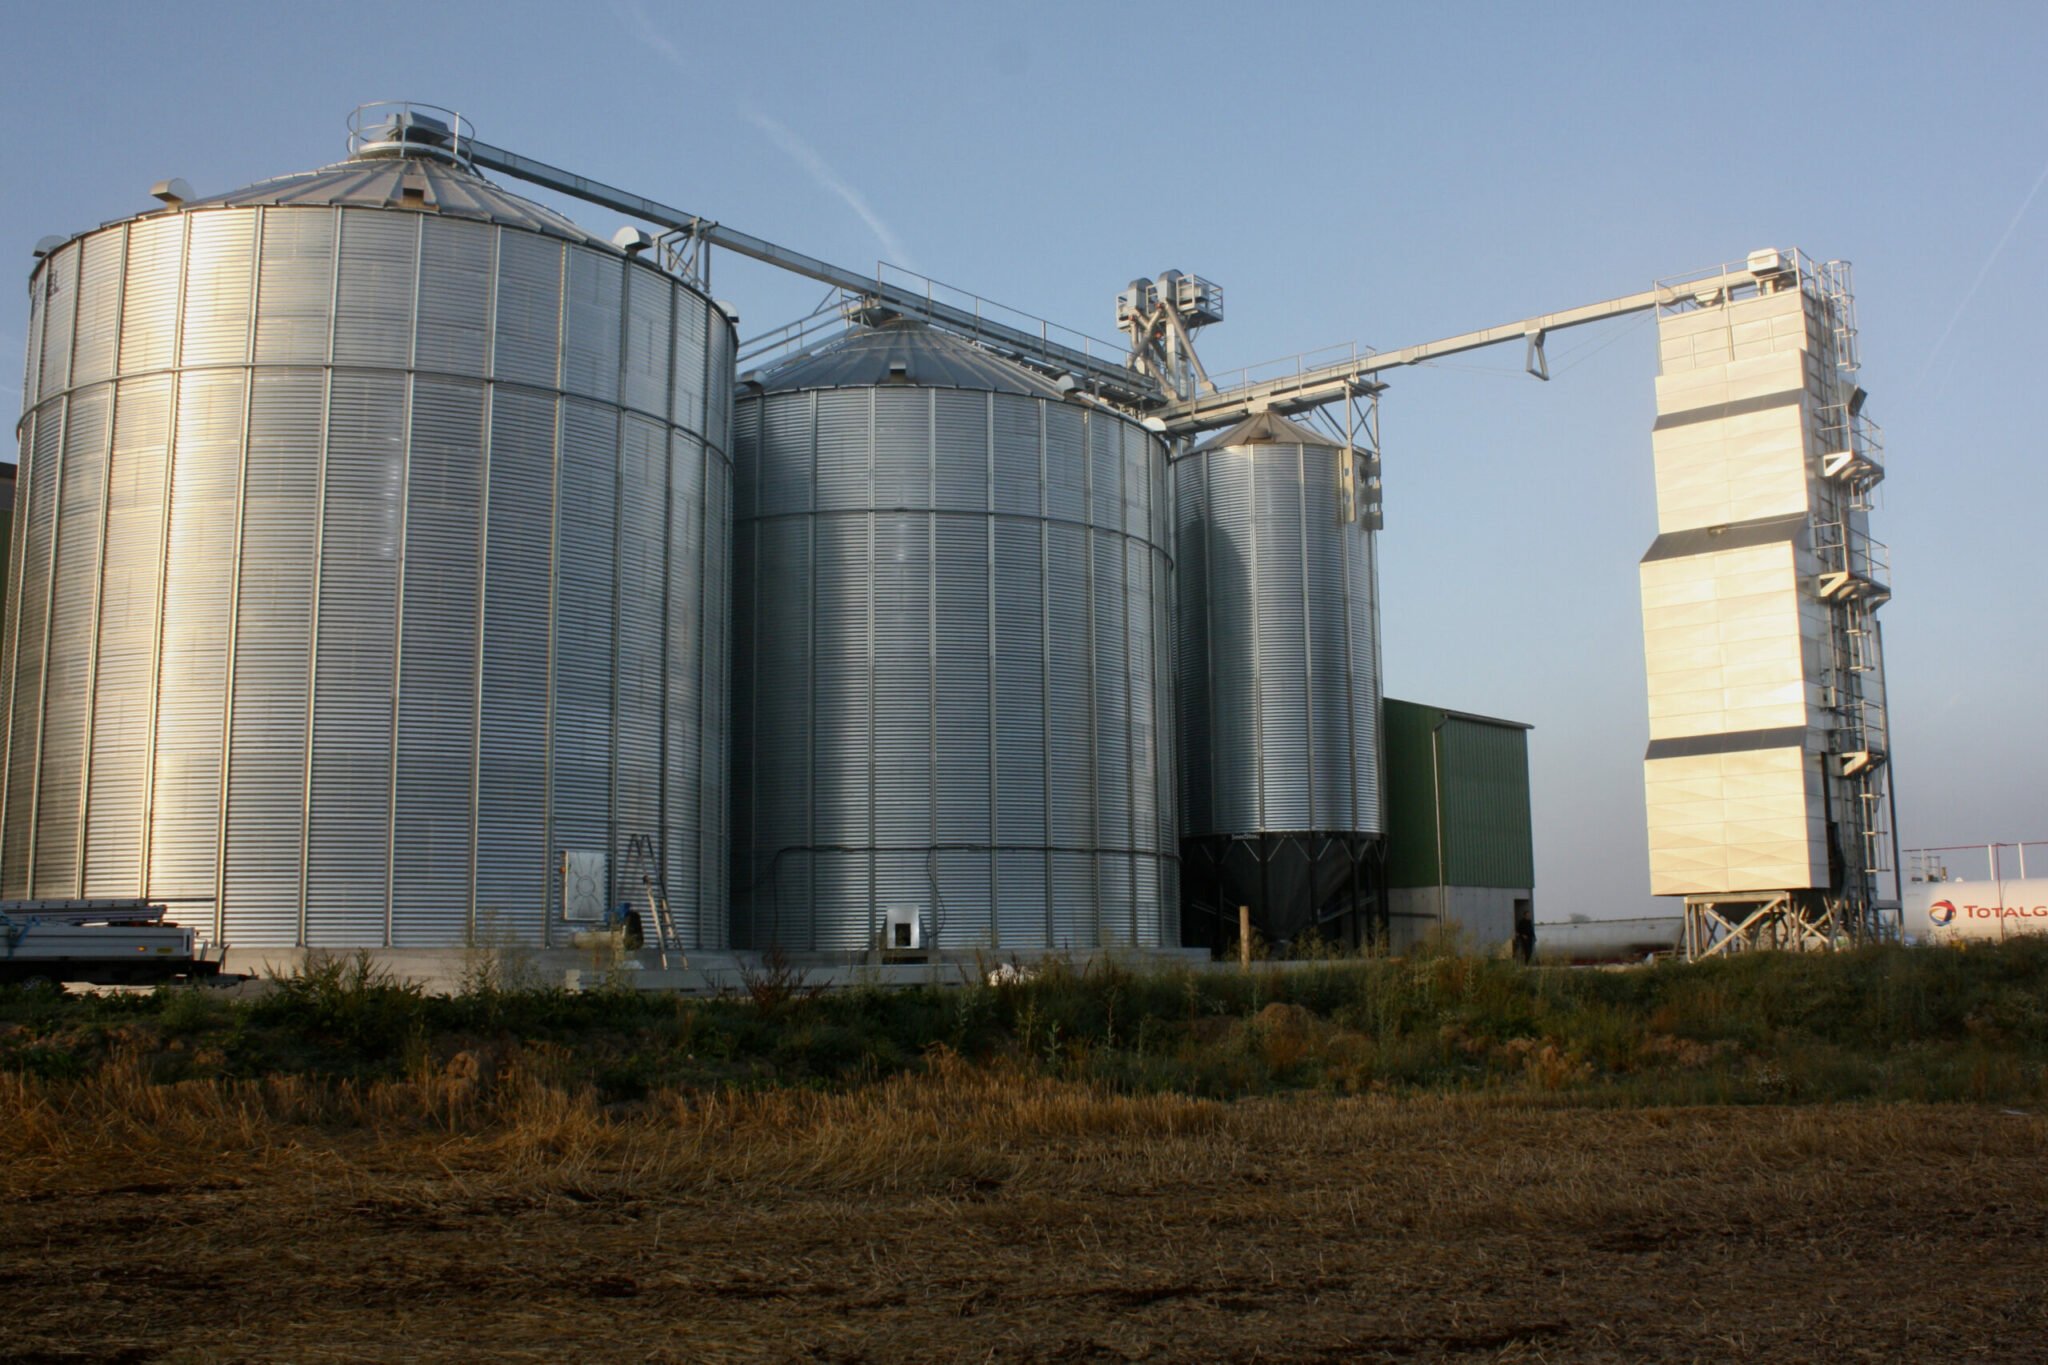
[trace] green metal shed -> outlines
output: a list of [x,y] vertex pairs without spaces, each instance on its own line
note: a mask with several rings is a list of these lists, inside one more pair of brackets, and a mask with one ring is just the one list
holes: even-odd
[[1395,948],[1411,945],[1437,924],[1456,925],[1481,949],[1514,942],[1519,948],[1533,931],[1533,850],[1527,724],[1390,698],[1383,704],[1386,757],[1387,876]]

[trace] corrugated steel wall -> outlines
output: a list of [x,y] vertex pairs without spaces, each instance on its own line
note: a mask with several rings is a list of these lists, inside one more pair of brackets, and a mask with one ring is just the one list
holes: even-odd
[[1073,948],[1174,943],[1178,892],[1170,742],[1169,537],[1161,448],[1141,427],[1112,413],[1039,397],[908,385],[778,392],[742,399],[735,422],[739,500],[734,513],[734,938],[745,946],[845,952],[873,946],[887,908],[916,908],[940,948]]
[[701,947],[725,942],[724,720],[732,328],[698,292],[614,253],[497,224],[357,207],[240,207],[164,214],[100,230],[51,253],[33,278],[19,497],[0,658],[8,741],[0,788],[0,895],[162,897],[236,946],[457,946],[476,934],[546,941],[562,849],[622,852],[636,833],[657,837],[681,931]]
[[1442,790],[1443,885],[1518,889],[1534,887],[1530,783],[1526,728],[1510,722],[1497,722],[1389,698],[1385,704],[1388,775],[1388,882],[1398,888],[1439,886],[1437,791]]
[[1199,449],[1175,464],[1179,568],[1179,683],[1183,833],[1193,837],[1284,832],[1380,833],[1378,716],[1377,589],[1370,530],[1343,514],[1341,461],[1356,457],[1339,448],[1295,443]]

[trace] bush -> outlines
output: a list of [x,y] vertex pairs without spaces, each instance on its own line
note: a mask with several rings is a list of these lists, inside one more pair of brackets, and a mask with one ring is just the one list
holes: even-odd
[[154,992],[158,1003],[157,1027],[166,1038],[188,1037],[205,1032],[221,1020],[223,1015],[218,997],[208,988],[200,986],[165,986]]
[[425,1026],[428,1002],[420,984],[398,979],[363,949],[349,957],[310,952],[296,974],[272,977],[274,989],[249,1008],[254,1022],[280,1026],[314,1042],[341,1046],[356,1053],[367,1063],[394,1058]]

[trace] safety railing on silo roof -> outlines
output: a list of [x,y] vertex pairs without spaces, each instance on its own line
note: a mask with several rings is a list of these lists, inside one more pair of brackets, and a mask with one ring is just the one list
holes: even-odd
[[[1129,356],[1129,343],[1096,337],[892,263],[877,261],[876,283],[923,293],[926,303],[941,303],[972,316],[976,323],[983,321],[1004,326],[1010,332],[1037,333],[1042,344],[1080,351],[1091,359],[1122,364]],[[959,330],[969,331],[964,323]]]
[[468,148],[475,140],[475,129],[459,111],[415,101],[374,101],[357,106],[348,118],[348,152],[352,158],[385,150],[400,155],[436,156],[467,166],[470,162]]
[[811,312],[740,342],[736,354],[736,364],[743,369],[758,362],[777,364],[793,360],[846,333],[852,327],[852,316],[862,301],[837,288],[828,290],[820,302]]
[[1257,385],[1294,378],[1303,379],[1319,371],[1347,363],[1361,362],[1378,353],[1375,348],[1355,342],[1335,344],[1250,364],[1231,370],[1212,373],[1216,394],[1220,399]]
[[[1671,296],[1658,304],[1659,314],[1692,311],[1782,290],[1787,283],[1795,283],[1806,293],[1827,300],[1832,308],[1846,305],[1850,263],[1843,261],[1819,261],[1797,248],[1756,251],[1744,260],[1724,263],[1655,279],[1654,288]],[[1848,337],[1837,337],[1838,343],[1850,343],[1853,356],[1853,324]],[[1854,368],[1853,358],[1843,362],[1843,368]]]

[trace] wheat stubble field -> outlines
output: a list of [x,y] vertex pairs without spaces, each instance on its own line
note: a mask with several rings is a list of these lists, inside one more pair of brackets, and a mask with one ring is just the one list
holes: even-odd
[[399,1096],[344,1116],[329,1097],[192,1084],[147,1094],[117,1078],[60,1106],[16,1086],[6,1093],[1,1360],[1272,1360],[2038,1360],[2048,1356],[2048,1122],[1984,1107],[1907,1105],[1606,1110],[1458,1099],[1272,1097],[1233,1102],[1111,1095],[1085,1084],[953,1067],[843,1095],[772,1094],[683,1103],[617,1118],[543,1088],[505,1098],[502,1122],[469,1134],[437,1126],[431,1097]]

